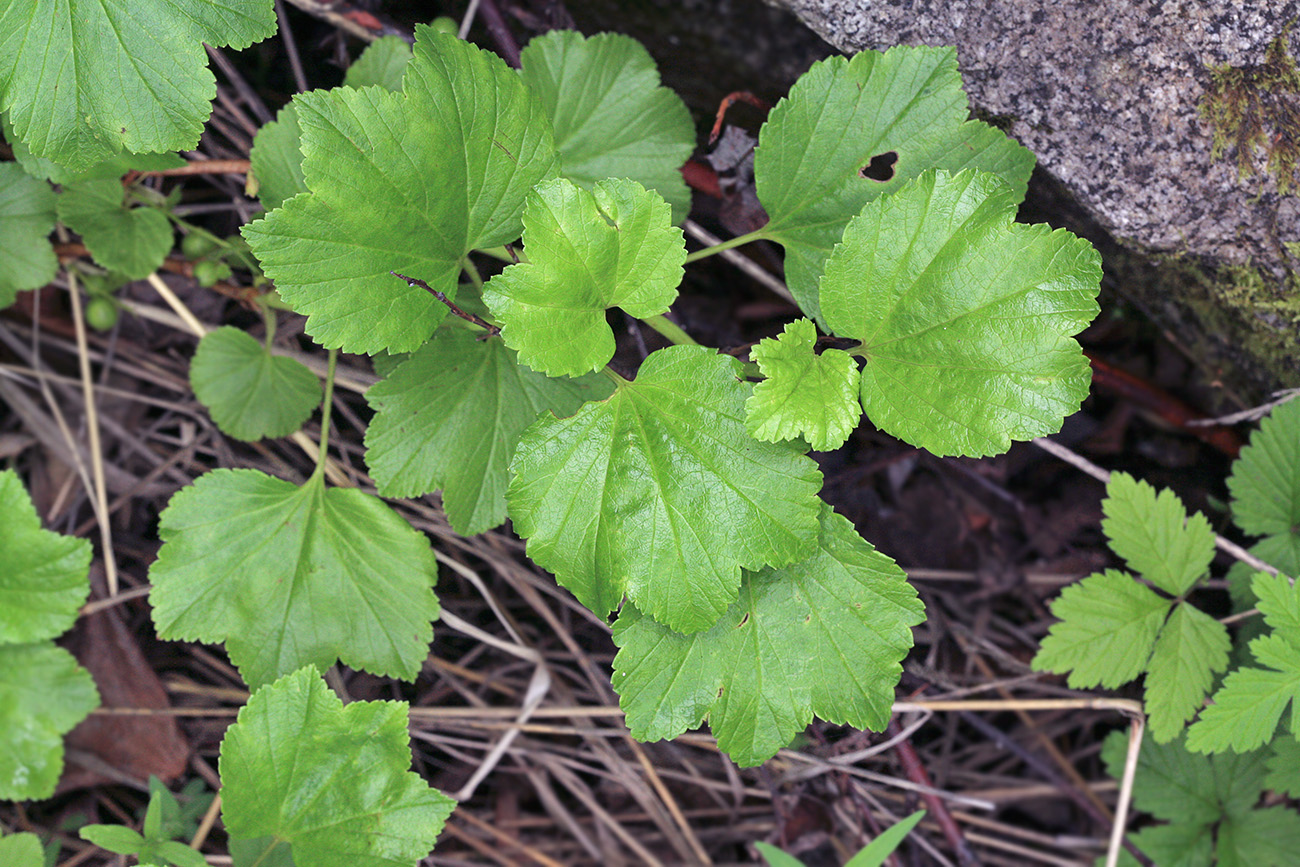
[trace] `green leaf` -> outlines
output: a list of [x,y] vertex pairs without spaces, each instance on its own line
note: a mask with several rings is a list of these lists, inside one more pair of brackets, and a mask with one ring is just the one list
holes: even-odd
[[302,132],[303,171],[311,194],[293,197],[277,210],[241,230],[285,301],[308,317],[307,330],[322,346],[360,353],[413,351],[426,341],[448,310],[428,292],[392,277],[390,270],[409,275],[454,298],[461,258],[474,248],[498,246],[519,237],[524,200],[535,183],[554,175],[557,162],[550,125],[541,107],[501,59],[453,37],[418,25],[414,55],[398,95],[375,88],[343,88],[299,94],[294,102]]
[[848,520],[821,506],[819,547],[812,557],[790,566],[745,575],[739,598],[709,630],[683,636],[625,604],[613,631],[618,650],[612,680],[634,737],[650,740],[671,738],[699,724],[706,715],[721,748],[742,766],[756,765],[771,757],[816,716],[828,721],[880,731],[887,724],[904,657],[912,645],[911,627],[923,621],[923,607],[899,566],[861,539]]
[[805,863],[798,859],[767,843],[760,841],[755,841],[754,846],[764,858],[769,867],[806,867]]
[[1229,749],[1239,753],[1254,750],[1272,739],[1285,708],[1300,694],[1300,652],[1288,643],[1272,636],[1264,636],[1251,642],[1251,648],[1257,657],[1271,649],[1273,659],[1286,658],[1286,670],[1278,671],[1255,668],[1243,668],[1232,671],[1225,678],[1221,687],[1213,696],[1214,703],[1205,709],[1189,730],[1188,749],[1199,752],[1219,752]]
[[1264,420],[1234,465],[1227,484],[1233,500],[1233,519],[1244,532],[1254,535],[1294,535],[1300,523],[1300,401],[1293,400],[1278,407]]
[[16,160],[28,174],[35,178],[49,180],[59,184],[71,183],[76,181],[119,178],[131,171],[155,171],[175,168],[186,164],[186,160],[175,153],[147,153],[143,154],[119,153],[84,169],[74,170],[33,154],[17,136],[5,115],[0,114],[0,129],[3,129],[5,139],[10,145]]
[[554,126],[564,176],[586,189],[604,178],[629,178],[656,192],[672,205],[674,226],[684,219],[690,206],[690,193],[679,171],[695,147],[695,134],[690,114],[682,100],[671,90],[662,86],[654,61],[639,41],[620,34],[604,33],[587,38],[573,30],[555,30],[533,39],[521,53],[521,78],[544,106]]
[[509,482],[508,467],[521,434],[545,409],[560,417],[571,416],[586,399],[602,399],[611,392],[610,381],[601,375],[577,380],[551,379],[518,364],[514,353],[499,340],[480,340],[466,330],[447,330],[419,349],[365,395],[375,414],[366,432],[366,460],[382,496],[413,497],[441,488],[443,504],[453,528],[466,536],[498,526],[506,516],[505,492]]
[[1158,744],[1171,740],[1181,732],[1185,723],[1199,710],[1213,683],[1215,674],[1223,672],[1228,665],[1231,642],[1225,626],[1191,605],[1178,604],[1161,630],[1150,659],[1146,681],[1146,704],[1152,736]]
[[[762,234],[784,245],[786,281],[803,311],[820,321],[818,282],[825,262],[849,222],[864,206],[934,167],[955,173],[967,167],[997,174],[1012,188],[1008,194],[1013,203],[1023,198],[1035,159],[1028,151],[988,124],[967,120],[968,107],[958,71],[954,48],[896,47],[884,53],[864,50],[850,59],[835,57],[814,64],[771,112],[760,133],[754,164],[758,196],[771,218]],[[863,175],[874,158],[895,154],[891,179],[882,182]]]
[[861,377],[861,403],[872,422],[893,435],[937,454],[979,456],[1004,453],[1013,441],[1054,433],[1087,395],[1091,377],[1089,363],[1072,337],[1094,318],[1101,274],[1100,257],[1091,244],[1064,231],[1012,223],[1018,201],[1014,191],[992,175],[976,172],[925,174],[890,196],[873,201],[851,221],[827,263],[820,291],[825,322],[836,334],[861,340],[867,361]]
[[914,827],[925,817],[927,811],[920,810],[899,821],[881,833],[847,862],[844,867],[879,867],[890,855],[894,853]]
[[153,618],[160,638],[226,643],[229,656],[253,689],[307,663],[323,670],[337,660],[375,674],[414,679],[426,655],[439,606],[431,588],[436,578],[436,563],[428,541],[378,499],[354,489],[326,488],[319,474],[300,487],[252,470],[215,470],[175,495],[162,515],[158,532],[164,543],[150,571]]
[[1282,735],[1273,739],[1270,745],[1271,753],[1266,760],[1268,771],[1266,779],[1266,788],[1296,799],[1300,794],[1300,743],[1294,736]]
[[80,235],[97,263],[107,269],[119,272],[133,279],[142,279],[157,269],[173,246],[174,238],[172,227],[165,214],[153,207],[128,207],[124,201],[124,191],[120,180],[110,179],[82,181],[65,185],[57,206],[59,220]]
[[634,181],[615,179],[598,181],[590,193],[561,177],[536,186],[524,211],[524,249],[528,261],[509,266],[485,285],[483,299],[502,324],[502,337],[526,365],[552,376],[578,376],[598,369],[613,358],[615,339],[606,319],[606,309],[617,306],[633,317],[643,318],[664,313],[676,297],[686,254],[682,232],[671,225],[669,207],[660,197]]
[[409,770],[408,706],[403,702],[357,701],[344,706],[312,669],[300,669],[255,692],[222,742],[219,764],[222,788],[224,822],[233,839],[272,837],[292,846],[294,863],[307,867],[407,867],[429,853],[455,803]]
[[1107,497],[1103,502],[1104,519],[1102,525],[1112,550],[1126,560],[1131,568],[1171,595],[1179,596],[1187,592],[1198,579],[1206,574],[1215,552],[1215,535],[1205,517],[1199,513],[1188,516],[1181,501],[1172,491],[1164,490],[1158,494],[1153,487],[1124,473],[1113,473],[1107,488]]
[[39,839],[34,833],[24,832],[5,836],[0,839],[0,862],[11,867],[43,867],[44,861]]
[[92,551],[88,540],[58,534],[43,529],[38,515],[17,474],[10,469],[0,472],[0,540],[0,561],[5,565],[0,571],[0,643],[22,643],[54,638],[71,628],[76,619],[78,610],[88,597],[90,589],[88,574]]
[[301,132],[296,104],[291,102],[279,111],[274,121],[264,124],[255,135],[250,155],[251,171],[257,183],[257,196],[268,212],[281,207],[285,201],[308,190],[302,167]]
[[229,842],[229,850],[235,867],[296,867],[292,850],[289,844],[273,836],[263,836],[246,840],[231,838]]
[[98,695],[91,677],[68,652],[47,642],[28,644],[0,645],[0,800],[44,799],[52,795],[63,766],[62,736],[83,720],[98,704]]
[[83,826],[78,832],[80,837],[107,851],[119,854],[133,854],[140,853],[146,845],[146,839],[139,833],[122,825],[100,824]]
[[0,163],[0,236],[6,240],[0,246],[0,308],[9,307],[16,298],[17,292],[37,288],[51,282],[57,269],[57,260],[48,238],[56,219],[56,195],[47,183],[27,176],[16,163]]
[[1171,603],[1123,572],[1108,570],[1089,576],[1076,584],[1066,587],[1050,607],[1053,615],[1061,621],[1052,625],[1031,665],[1034,670],[1068,674],[1068,683],[1073,688],[1103,687],[1115,688],[1137,677],[1145,670]]
[[[1178,823],[1144,828],[1129,838],[1155,864],[1161,867],[1210,867],[1214,862],[1214,829],[1211,825]],[[1140,863],[1125,851],[1121,857],[1120,864],[1126,867]]]
[[208,862],[202,854],[191,847],[179,842],[163,840],[154,845],[154,850],[160,858],[179,867],[207,867]]
[[820,476],[814,462],[787,447],[756,442],[744,428],[744,402],[749,388],[737,380],[738,364],[702,346],[677,346],[657,351],[643,363],[635,382],[624,382],[606,402],[586,404],[574,417],[560,420],[545,414],[524,432],[511,466],[514,476],[506,496],[516,532],[528,539],[528,556],[555,575],[587,607],[600,614],[616,608],[625,591],[638,608],[675,630],[696,631],[712,625],[738,596],[741,568],[788,565],[810,554],[816,542]]
[[240,49],[271,35],[277,26],[272,0],[207,0],[179,5],[169,0],[138,0],[129,4],[90,0],[29,0],[0,6],[0,110],[6,110],[21,140],[36,154],[74,169],[84,169],[125,150],[137,153],[193,149],[211,109],[216,86],[201,43]]
[[829,349],[815,355],[816,332],[814,324],[806,318],[787,324],[780,337],[764,339],[752,349],[751,356],[767,379],[757,384],[746,404],[748,430],[756,439],[772,442],[804,436],[814,449],[824,451],[839,448],[857,426],[862,409],[858,401],[859,371],[853,357],[841,350]]
[[1296,854],[1300,847],[1300,817],[1291,806],[1276,806],[1260,809],[1253,809],[1222,824],[1219,829],[1216,851],[1219,867],[1287,867],[1296,863]]
[[393,92],[399,92],[402,88],[402,82],[405,71],[413,56],[411,46],[399,36],[385,36],[371,43],[348,69],[344,79],[344,86],[355,88],[378,86]]
[[207,408],[220,429],[229,436],[248,441],[286,436],[298,430],[321,400],[321,387],[317,376],[301,363],[291,358],[272,355],[264,345],[242,330],[229,326],[224,326],[203,336],[191,363],[190,382],[197,398]]

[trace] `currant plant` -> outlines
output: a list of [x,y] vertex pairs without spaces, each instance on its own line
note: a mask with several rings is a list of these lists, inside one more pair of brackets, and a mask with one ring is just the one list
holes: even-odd
[[[269,213],[242,228],[257,277],[273,281],[265,346],[226,328],[205,337],[192,365],[192,384],[223,430],[245,439],[291,432],[322,393],[321,463],[302,486],[250,470],[215,470],[176,495],[160,518],[161,551],[151,570],[153,619],[160,637],[222,643],[254,694],[222,744],[223,811],[237,865],[290,857],[298,864],[405,864],[427,852],[452,803],[410,775],[403,706],[386,702],[339,704],[319,675],[334,662],[409,680],[421,669],[439,612],[430,542],[376,496],[324,483],[335,353],[371,354],[383,379],[371,389],[366,459],[381,496],[418,496],[438,490],[453,528],[475,534],[511,519],[531,558],[601,617],[617,611],[613,681],[635,736],[668,739],[707,720],[723,749],[744,766],[767,760],[814,717],[881,730],[923,606],[901,571],[817,496],[823,479],[808,451],[841,445],[862,419],[938,455],[988,455],[1057,429],[1088,392],[1089,366],[1072,337],[1095,316],[1101,261],[1091,246],[1067,232],[1013,223],[1034,159],[993,127],[971,120],[952,49],[901,48],[818,62],[771,112],[755,154],[756,189],[771,221],[755,232],[688,255],[680,229],[689,199],[678,170],[695,143],[688,115],[639,44],[618,35],[545,34],[523,50],[521,71],[435,28],[419,27],[414,46],[383,39],[365,53],[339,88],[300,94],[256,136],[252,178]],[[0,216],[37,241],[59,220],[90,242],[100,213],[133,238],[157,222],[109,191],[145,152],[192,146],[189,101],[156,123],[152,94],[129,123],[107,122],[102,97],[60,80],[76,111],[36,109],[27,88],[48,80],[27,51],[38,17],[10,2],[0,12],[0,98],[27,171]],[[761,238],[784,247],[789,285],[806,316],[756,348],[750,365],[697,343],[667,316],[689,262]],[[214,2],[186,19],[159,7],[156,35],[97,5],[94,20],[131,31],[124,45],[146,57],[173,50],[174,84],[159,87],[148,64],[123,77],[157,93],[199,93],[207,75],[193,59],[199,40],[236,46],[261,37],[269,1],[239,12]],[[323,389],[269,352],[276,304],[306,316],[306,332],[331,354]],[[617,306],[675,344],[650,354],[631,377],[610,367],[615,341],[606,315]],[[54,261],[40,250],[10,278],[9,294],[48,281]],[[114,47],[77,41],[89,67],[109,76],[122,65]],[[69,171],[109,174],[64,182],[32,161],[56,160]],[[136,274],[156,255],[151,250],[104,268]],[[284,768],[311,768],[315,798]],[[818,329],[846,348],[818,351]],[[63,203],[71,183],[98,183]]]

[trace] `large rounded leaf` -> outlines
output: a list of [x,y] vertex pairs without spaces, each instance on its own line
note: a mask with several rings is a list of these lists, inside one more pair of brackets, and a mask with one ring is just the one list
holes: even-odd
[[849,225],[827,263],[821,286],[822,308],[830,330],[862,341],[866,364],[861,376],[861,404],[873,423],[897,437],[941,455],[990,455],[1004,452],[1012,441],[1056,433],[1065,417],[1077,410],[1090,385],[1090,366],[1072,336],[1095,318],[1101,274],[1100,256],[1089,243],[1065,231],[1012,223],[1019,196],[995,176],[980,172],[945,173],[930,171],[894,194],[871,202]]

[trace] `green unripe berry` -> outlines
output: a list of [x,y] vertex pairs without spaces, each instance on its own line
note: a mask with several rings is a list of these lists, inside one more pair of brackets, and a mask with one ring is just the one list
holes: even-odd
[[191,232],[182,239],[181,250],[185,257],[192,260],[201,258],[209,253],[217,247],[216,242],[206,235],[195,232]]
[[119,317],[119,311],[117,306],[111,298],[104,296],[95,296],[90,299],[85,309],[85,321],[93,328],[98,331],[107,331],[113,328]]
[[219,281],[229,278],[232,272],[227,263],[208,260],[196,262],[193,268],[193,276],[200,286],[209,288]]
[[444,16],[440,16],[432,21],[430,25],[433,29],[439,32],[454,35],[458,33],[459,27],[458,23],[452,18]]

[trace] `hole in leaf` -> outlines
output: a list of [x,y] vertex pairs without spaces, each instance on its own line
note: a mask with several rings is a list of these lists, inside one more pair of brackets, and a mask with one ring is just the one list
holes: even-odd
[[740,621],[735,628],[739,629],[744,627],[747,623],[749,618],[749,613],[745,613]]
[[859,170],[859,177],[880,182],[886,182],[892,179],[895,173],[895,166],[898,160],[898,155],[896,151],[890,151],[872,157],[868,163]]

